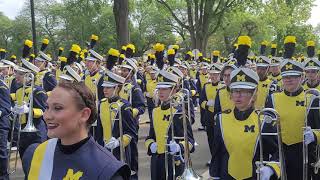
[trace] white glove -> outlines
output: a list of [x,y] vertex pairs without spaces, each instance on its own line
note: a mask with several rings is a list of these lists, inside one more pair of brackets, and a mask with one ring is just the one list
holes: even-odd
[[304,143],[307,145],[315,141],[315,138],[313,133],[311,129],[312,128],[308,126],[304,131],[303,136],[304,134]]
[[150,146],[150,150],[152,154],[153,152],[153,154],[157,152],[157,143],[153,142]]
[[24,104],[20,106],[19,105],[15,105],[13,109],[13,113],[14,112],[20,115],[23,114],[25,114],[29,112],[29,107],[25,104]]
[[178,144],[174,141],[170,141],[169,146],[170,150],[170,154],[173,155],[179,152],[180,152],[181,149],[179,144]]
[[215,102],[214,101],[210,99],[211,100],[208,100],[206,104],[208,106],[212,106],[210,107],[214,106]]
[[146,92],[146,97],[150,97],[150,93],[148,92]]
[[117,139],[113,137],[108,141],[109,142],[105,144],[105,147],[108,149],[112,150],[118,147],[119,147],[120,143],[121,142]]
[[264,166],[260,168],[260,174],[261,180],[269,180],[272,175],[274,174],[273,170],[269,167],[268,166]]

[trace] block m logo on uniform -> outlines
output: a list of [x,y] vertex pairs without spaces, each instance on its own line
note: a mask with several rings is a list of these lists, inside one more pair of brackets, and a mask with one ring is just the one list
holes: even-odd
[[255,130],[255,125],[250,125],[252,126],[246,125],[244,127],[244,132],[255,132],[255,131],[254,128]]

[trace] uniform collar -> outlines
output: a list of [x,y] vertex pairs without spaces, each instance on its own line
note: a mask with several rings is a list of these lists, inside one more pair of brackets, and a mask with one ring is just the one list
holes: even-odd
[[242,121],[248,119],[249,115],[250,116],[254,109],[252,107],[244,111],[241,111],[236,108],[234,108],[234,115],[237,120]]
[[165,101],[167,102],[163,102],[161,105],[161,110],[166,110],[170,108],[170,101]]
[[293,96],[291,97],[296,96],[297,96],[301,93],[303,92],[303,88],[301,87],[300,86],[299,90],[295,91],[297,92],[292,92],[292,93],[285,90],[284,89],[284,93],[288,96]]
[[311,88],[315,88],[319,85],[319,81],[313,85],[311,85],[307,82],[306,82],[308,87]]
[[110,98],[108,98],[108,102],[111,103],[118,101],[120,98],[119,96],[114,96]]

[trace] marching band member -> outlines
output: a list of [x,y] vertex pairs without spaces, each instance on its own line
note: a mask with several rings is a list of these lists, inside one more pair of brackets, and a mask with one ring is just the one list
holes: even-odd
[[222,87],[218,89],[217,94],[215,98],[214,110],[214,114],[215,114],[219,113],[228,109],[232,109],[233,108],[233,104],[231,100],[230,99],[230,87],[229,89],[230,81],[230,75],[232,71],[236,68],[232,63],[226,63],[222,69],[221,72],[222,79],[224,83],[225,86]]
[[88,135],[91,124],[96,120],[97,113],[94,94],[85,86],[83,82],[62,82],[52,91],[50,96],[47,101],[47,107],[43,117],[48,125],[48,135],[51,139],[40,144],[34,144],[28,148],[23,158],[25,175],[30,179],[104,179],[129,179],[130,173],[128,166],[116,160],[107,150],[96,143],[93,138]]
[[83,77],[85,84],[91,91],[92,93],[96,94],[98,86],[97,85],[99,80],[102,76],[102,74],[100,70],[100,63],[102,62],[103,58],[102,56],[92,49],[89,50],[89,54],[85,59],[85,63],[87,71],[86,72]]
[[[199,103],[200,103],[202,109],[204,109],[204,117],[206,121],[206,125],[207,129],[206,129],[208,140],[210,152],[212,156],[213,145],[212,147],[213,138],[214,118],[214,108],[215,100],[217,93],[218,89],[218,85],[220,80],[221,67],[218,64],[214,63],[211,67],[209,71],[209,82],[205,84],[201,94]],[[209,163],[209,173],[212,177],[212,165],[213,164]]]
[[[40,71],[36,66],[29,62],[21,58],[22,66],[16,69],[16,80],[19,88],[16,92],[12,97],[15,102],[16,99],[16,104],[13,110],[15,113],[21,115],[21,121],[20,119],[21,129],[22,129],[26,126],[27,120],[27,115],[30,110],[28,106],[23,102],[29,102],[29,97],[31,92],[33,95],[33,119],[31,119],[38,130],[37,132],[21,132],[20,136],[20,140],[19,151],[20,157],[23,157],[24,153],[28,146],[34,143],[40,143],[44,142],[47,138],[47,128],[42,116],[45,109],[45,103],[47,99],[47,95],[43,88],[34,84],[34,89],[32,93],[31,91],[31,87],[26,88],[25,92],[25,97],[23,97],[23,85],[25,80],[24,76],[28,73],[33,73],[34,75]],[[26,85],[32,86],[31,82],[27,79]]]
[[145,95],[147,102],[148,113],[150,122],[152,123],[153,117],[153,113],[152,115],[153,110],[157,104],[154,104],[157,102],[154,102],[155,91],[156,91],[157,78],[156,74],[158,70],[157,68],[153,66],[149,66],[150,70],[148,70],[147,75],[145,75],[150,77],[150,79],[147,79],[146,88],[146,93]]
[[[102,99],[100,103],[99,109],[96,139],[99,144],[105,147],[112,152],[117,159],[120,160],[120,127],[122,129],[123,133],[123,145],[125,152],[125,159],[126,163],[130,165],[131,158],[130,143],[132,138],[135,138],[136,133],[136,126],[134,122],[131,110],[131,106],[129,102],[119,97],[119,93],[121,86],[125,83],[125,79],[122,77],[107,70],[104,76],[105,81],[102,85],[105,98]],[[116,108],[113,103],[119,103],[121,106],[121,110],[116,114],[109,108]],[[119,119],[119,112],[121,115],[122,127],[119,125],[119,121],[114,119]]]
[[307,44],[307,51],[308,57],[306,62],[304,63],[304,67],[306,76],[306,80],[304,86],[304,90],[307,90],[311,88],[315,88],[319,90],[320,90],[320,85],[319,87],[320,82],[319,81],[319,77],[318,72],[319,74],[320,63],[318,59],[314,57],[315,53],[315,42],[313,41],[308,41]]
[[48,92],[52,91],[52,89],[56,86],[57,82],[54,74],[49,70],[48,69],[48,63],[52,60],[50,56],[44,53],[44,52],[48,45],[49,41],[48,39],[43,39],[41,49],[39,52],[39,56],[35,58],[34,62],[35,66],[37,66],[40,70],[38,74],[37,72],[36,79],[36,83],[34,83],[38,86],[42,86],[45,91]]
[[259,56],[256,63],[256,71],[259,77],[259,81],[257,93],[257,100],[255,104],[257,110],[258,109],[263,109],[265,105],[266,99],[270,92],[269,90],[272,82],[269,78],[268,80],[268,71],[270,63],[270,61],[268,57],[264,56]]
[[294,36],[288,36],[285,38],[284,53],[284,60],[281,65],[281,73],[283,84],[283,92],[274,93],[268,98],[266,106],[274,108],[279,114],[280,117],[282,139],[287,177],[287,179],[303,179],[302,165],[303,165],[302,151],[303,131],[305,120],[306,117],[308,119],[308,124],[314,129],[319,128],[317,120],[319,118],[316,111],[310,110],[307,117],[306,116],[306,106],[304,90],[302,86],[303,78],[303,68],[300,62],[292,60],[293,53],[295,48],[296,40]]
[[[237,179],[256,179],[256,172],[255,163],[259,157],[259,146],[255,147],[259,140],[258,135],[258,121],[257,123],[258,116],[254,109],[254,104],[256,100],[256,94],[259,78],[256,72],[248,68],[241,67],[231,72],[231,82],[230,86],[231,94],[231,99],[234,104],[234,108],[226,110],[216,116],[216,124],[214,128],[213,155],[213,177],[226,180]],[[264,136],[263,144],[264,150],[264,157],[272,157],[271,159],[276,160],[278,151],[277,152],[276,141],[269,136],[268,137]],[[275,164],[268,164],[259,169],[262,179],[278,179],[280,168]],[[272,132],[276,129],[269,124],[264,124],[262,131],[265,132]]]
[[[193,150],[194,148],[194,141],[190,123],[187,119],[188,139],[183,141],[171,138],[171,132],[173,127],[174,135],[176,137],[183,137],[183,124],[181,112],[181,107],[171,107],[171,100],[176,93],[176,89],[179,81],[179,77],[169,72],[162,70],[161,69],[158,76],[158,80],[157,89],[159,90],[158,97],[161,102],[161,105],[153,110],[154,117],[153,121],[150,125],[149,134],[145,141],[145,145],[148,150],[147,154],[151,156],[151,180],[159,180],[166,179],[165,175],[166,173],[165,165],[165,161],[168,161],[169,171],[169,179],[175,179],[182,174],[184,169],[182,159],[183,158],[181,153],[184,151],[184,141],[188,141],[190,145],[190,149]],[[167,148],[167,143],[168,145],[170,155],[168,155],[168,159],[165,159],[165,152]],[[172,167],[172,155],[178,158],[174,158],[176,162],[175,163],[176,167]],[[175,168],[176,176],[177,177],[173,177],[172,169]],[[171,118],[171,109],[173,112]],[[167,139],[166,136],[170,136]]]
[[312,59],[307,59],[307,60],[304,64],[304,69],[306,77],[306,80],[304,85],[304,89],[305,91],[311,88],[315,88],[319,90],[320,90],[319,72],[320,66],[320,62],[319,60],[315,58],[310,58]]
[[[119,95],[121,98],[126,100],[131,104],[132,108],[132,112],[137,131],[138,133],[139,125],[139,116],[143,114],[145,110],[145,107],[143,94],[140,88],[137,84],[135,78],[135,74],[137,70],[137,67],[135,63],[132,59],[127,58],[122,62],[121,69],[121,76],[126,79],[125,83],[122,87],[119,93]],[[130,143],[130,147],[132,152],[131,157],[131,163],[130,168],[137,174],[132,178],[137,178],[138,168],[138,149],[137,145],[138,135],[137,133],[133,139],[132,139]]]
[[[197,82],[196,84],[198,92],[198,96],[200,97],[203,90],[204,85],[208,82],[208,76],[209,78],[208,71],[209,65],[207,63],[203,62],[200,67],[200,71],[197,75]],[[197,129],[200,130],[205,130],[205,125],[206,123],[204,117],[204,109],[200,108],[200,118],[201,126]]]
[[[10,93],[9,88],[4,81],[0,79],[0,179],[7,180],[9,180],[8,171],[8,158],[7,143],[10,126],[9,116],[11,109],[11,104]],[[0,68],[2,64],[0,64]]]
[[271,60],[270,58],[271,63],[269,69],[269,73],[268,80],[269,78],[272,82],[272,84],[270,86],[270,93],[274,92],[278,92],[282,91],[282,79],[281,75],[280,66],[281,57],[276,57],[277,45],[278,44],[272,44],[271,47]]

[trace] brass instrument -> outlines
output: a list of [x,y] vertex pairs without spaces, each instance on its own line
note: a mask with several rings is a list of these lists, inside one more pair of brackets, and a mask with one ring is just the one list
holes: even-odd
[[[305,92],[305,97],[306,109],[305,120],[303,129],[305,130],[308,126],[308,114],[310,110],[320,110],[320,106],[312,107],[312,102],[313,104],[314,100],[319,100],[320,102],[320,91],[317,89],[316,89],[313,88],[306,91]],[[309,175],[308,174],[309,161],[308,157],[309,155],[308,150],[308,146],[309,145],[305,144],[305,140],[303,136],[303,180],[307,180]],[[315,175],[316,174],[317,174],[320,167],[320,149],[318,144],[316,147],[316,162],[311,164],[314,168]],[[314,129],[312,130],[316,130],[318,129]]]
[[[259,145],[260,149],[259,156],[259,161],[256,162],[257,169],[256,174],[257,172],[257,179],[259,180],[261,179],[260,174],[260,168],[265,165],[264,164],[268,163],[272,163],[276,164],[280,166],[281,180],[285,180],[287,179],[285,166],[284,155],[283,147],[282,142],[281,129],[280,116],[277,111],[271,108],[263,108],[258,114],[259,135]],[[263,145],[262,140],[263,136],[277,136],[278,146],[279,160],[278,162],[274,161],[264,161],[263,156]],[[264,123],[276,123],[276,126],[277,132],[273,133],[267,132],[262,132],[262,127]]]
[[[19,114],[15,113],[14,117],[12,122],[11,133],[8,156],[8,173],[11,174],[15,172],[17,168],[18,154],[20,140],[20,136],[21,132],[31,133],[36,132],[39,130],[34,126],[33,119],[33,94],[35,83],[35,78],[33,73],[28,73],[24,75],[24,78],[22,90],[22,98],[24,98],[26,94],[26,89],[30,87],[30,93],[29,100],[28,104],[29,108],[27,123],[23,130],[22,128],[21,130],[21,124],[20,122],[23,114]],[[15,129],[15,125],[17,120],[18,120],[18,124],[17,141],[16,140],[17,147],[15,155],[15,159],[14,168],[11,172],[10,165],[10,161],[11,155],[13,152],[12,144],[14,140]],[[22,99],[22,105],[25,104],[24,99]],[[30,85],[27,84],[31,81]]]
[[[192,162],[191,162],[189,145],[188,136],[187,121],[188,121],[187,117],[189,118],[191,117],[190,100],[190,91],[187,89],[180,89],[182,90],[177,93],[171,97],[170,102],[170,107],[171,135],[172,140],[184,140],[184,148],[185,146],[184,153],[184,158],[185,168],[183,173],[180,178],[180,179],[189,180],[198,180],[203,178],[195,172],[192,167]],[[183,123],[184,136],[182,137],[176,137],[174,134],[174,124],[173,119],[174,115],[182,115]],[[165,164],[166,174],[167,180],[169,177],[168,154],[169,152],[169,144],[166,144],[167,148],[165,154]],[[172,169],[173,179],[177,178],[179,177],[175,177],[175,161],[174,159],[175,155],[172,155]],[[173,108],[178,107],[180,106],[182,110],[183,111],[179,112],[173,113]],[[168,140],[169,136],[166,136],[168,143]],[[186,103],[188,108],[186,111]]]
[[[120,161],[124,162],[126,161],[125,156],[125,151],[123,141],[123,133],[122,116],[121,109],[122,105],[121,104],[117,102],[114,102],[109,105],[110,116],[111,124],[111,135],[112,137],[112,132],[114,125],[115,121],[118,121],[119,123],[119,132],[120,150]],[[114,113],[114,117],[112,117],[112,112]],[[118,115],[118,119],[117,117]]]

